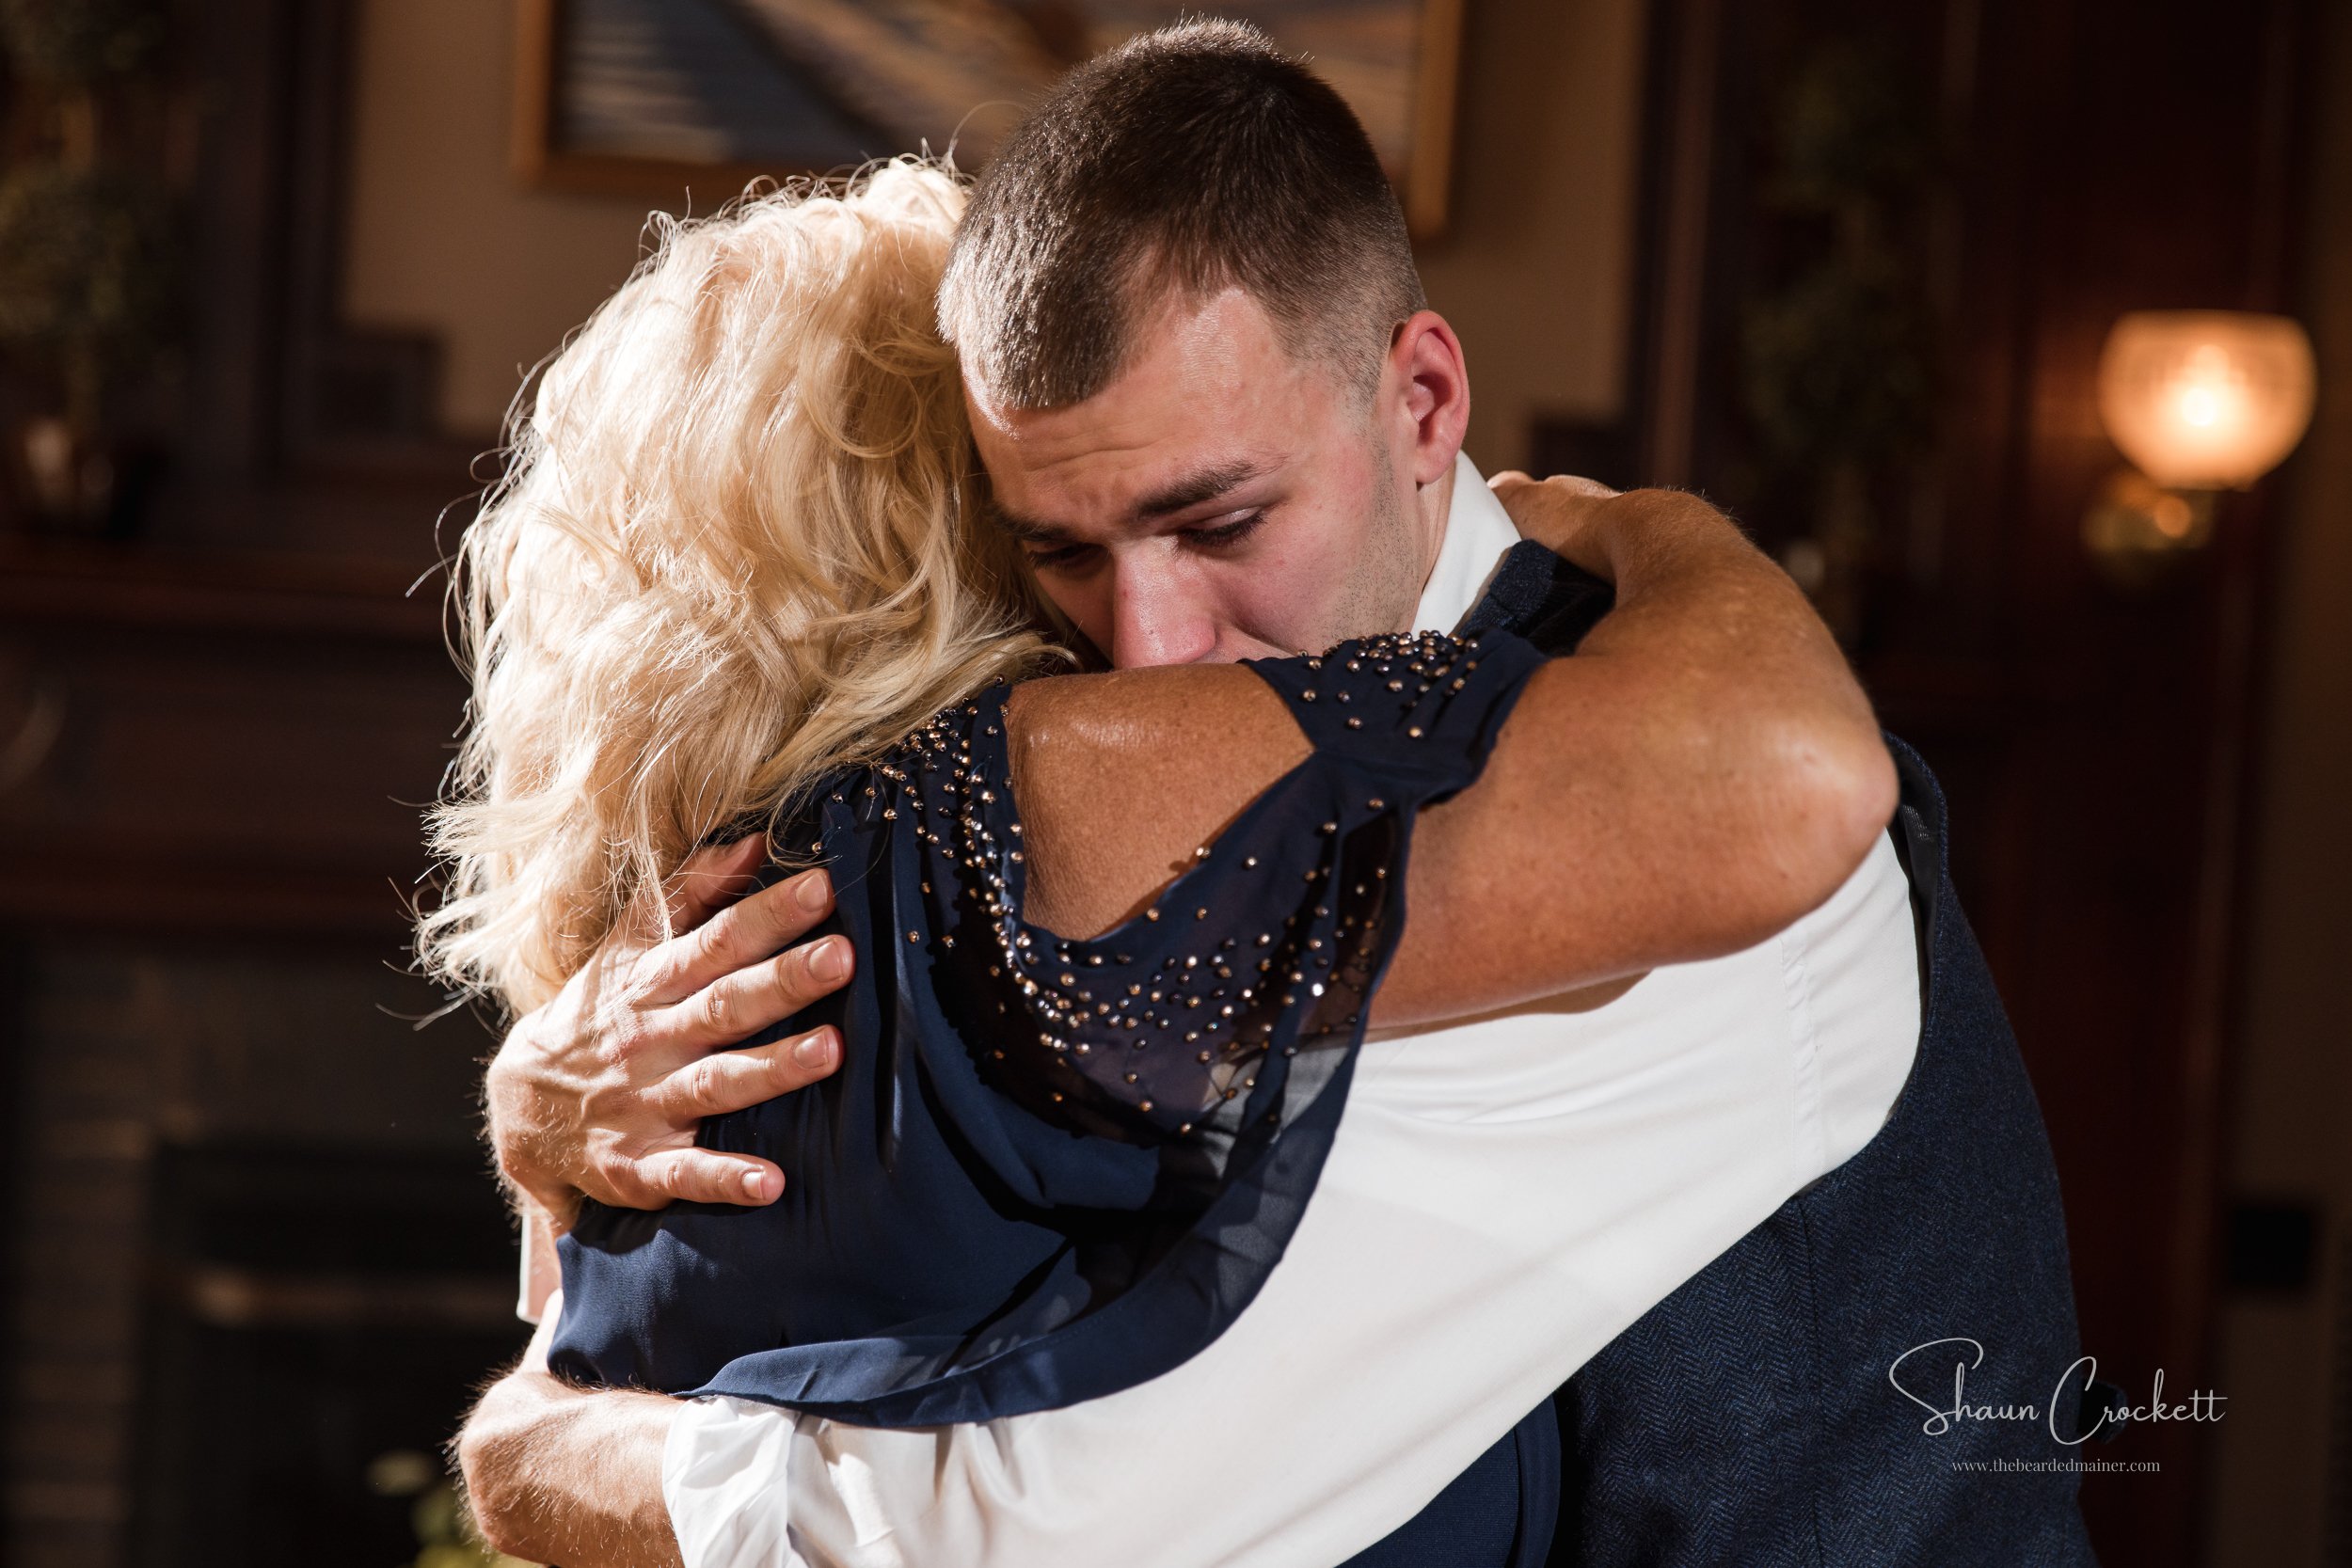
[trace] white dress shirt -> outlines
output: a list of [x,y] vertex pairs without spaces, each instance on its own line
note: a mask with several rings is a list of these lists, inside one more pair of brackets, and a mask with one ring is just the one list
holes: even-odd
[[[1433,1029],[1375,1032],[1367,1038],[1327,1164],[1287,1252],[1254,1302],[1204,1351],[1155,1381],[1071,1408],[922,1431],[854,1428],[750,1402],[710,1399],[683,1405],[666,1442],[663,1492],[687,1568],[1310,1568],[1340,1562],[1404,1523],[1597,1351],[1804,1186],[1854,1154],[1881,1127],[1911,1066],[1919,1029],[1919,990],[1907,883],[1886,838],[1825,906],[1776,937],[1727,958],[1655,970],[1607,1004],[1542,1003]],[[1421,605],[1421,627],[1451,629],[1477,600],[1518,531],[1466,457],[1458,462],[1446,536]]]

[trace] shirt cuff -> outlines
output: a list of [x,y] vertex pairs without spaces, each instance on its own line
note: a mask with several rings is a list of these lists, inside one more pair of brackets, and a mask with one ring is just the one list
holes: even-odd
[[797,1419],[790,1411],[753,1402],[718,1398],[680,1402],[664,1442],[662,1493],[684,1568],[810,1568],[791,1544],[788,1530],[787,1472]]

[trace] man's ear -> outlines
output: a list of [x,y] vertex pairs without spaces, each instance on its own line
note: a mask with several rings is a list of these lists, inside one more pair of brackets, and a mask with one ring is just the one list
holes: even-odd
[[1386,367],[1391,385],[1402,392],[1402,419],[1410,421],[1413,482],[1423,485],[1436,483],[1451,472],[1466,434],[1470,404],[1466,364],[1459,340],[1444,318],[1426,309],[1408,318],[1395,329]]

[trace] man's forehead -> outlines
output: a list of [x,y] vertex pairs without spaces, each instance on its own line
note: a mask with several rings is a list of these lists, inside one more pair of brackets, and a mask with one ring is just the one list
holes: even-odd
[[1255,301],[1233,290],[1200,304],[1165,307],[1140,330],[1137,353],[1108,387],[1083,403],[1049,409],[1012,409],[967,378],[965,391],[974,431],[999,508],[1009,521],[1082,525],[1147,518],[1202,503],[1282,467],[1291,446],[1311,431],[1319,405],[1306,370],[1286,352]]

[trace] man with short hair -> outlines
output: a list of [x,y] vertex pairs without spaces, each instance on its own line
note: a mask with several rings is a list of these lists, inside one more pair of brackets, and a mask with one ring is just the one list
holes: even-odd
[[[1459,341],[1424,300],[1397,199],[1356,119],[1337,94],[1242,26],[1204,23],[1084,67],[1009,139],[970,202],[940,294],[940,324],[958,352],[998,515],[1024,543],[1042,586],[1093,644],[1120,667],[1291,654],[1365,630],[1408,627],[1444,539],[1469,403]],[[1378,397],[1391,371],[1398,397]]]
[[[1772,752],[1691,767],[1692,736],[1659,734],[1650,767],[1591,780],[1592,875],[1559,891],[1558,918],[1645,976],[1412,1036],[1369,1038],[1324,1180],[1264,1292],[1219,1339],[1154,1383],[1065,1409],[927,1432],[856,1429],[765,1405],[571,1389],[527,1370],[492,1390],[464,1444],[469,1477],[520,1507],[599,1513],[635,1559],[716,1564],[1386,1563],[1380,1544],[1568,1377],[1559,1560],[1623,1562],[2088,1562],[2069,1474],[2002,1475],[1996,1512],[1965,1461],[2063,1453],[2057,1438],[1982,1423],[1938,1448],[1888,1379],[1888,1362],[1921,1341],[1976,1334],[1991,1354],[1971,1400],[2060,1386],[2076,1349],[2055,1184],[2029,1090],[1940,867],[1940,804],[1907,755],[1904,810],[1825,906],[1762,925],[1794,818],[1853,808],[1874,766],[1793,729]],[[1142,38],[1074,71],[1008,141],[973,197],[940,298],[996,508],[1052,600],[1111,663],[1126,667],[1285,654],[1361,634],[1506,625],[1565,652],[1603,603],[1533,551],[1459,451],[1470,405],[1461,345],[1422,299],[1395,201],[1361,131],[1334,92],[1248,29],[1212,22]],[[506,1169],[541,1202],[772,1199],[782,1176],[759,1161],[696,1148],[663,1079],[688,1053],[611,1049],[615,1017],[573,1005],[518,1024],[492,1072],[492,1122]],[[778,1021],[833,983],[798,949],[731,983]],[[1586,504],[1610,562],[1639,564],[1638,499]],[[782,1093],[831,1068],[777,1060],[740,1102]],[[609,1064],[596,1127],[581,1125],[581,1062]],[[1516,1560],[1542,1561],[1549,1519],[1519,1520]],[[766,911],[778,947],[811,922]],[[1643,612],[1632,572],[1614,614]]]

